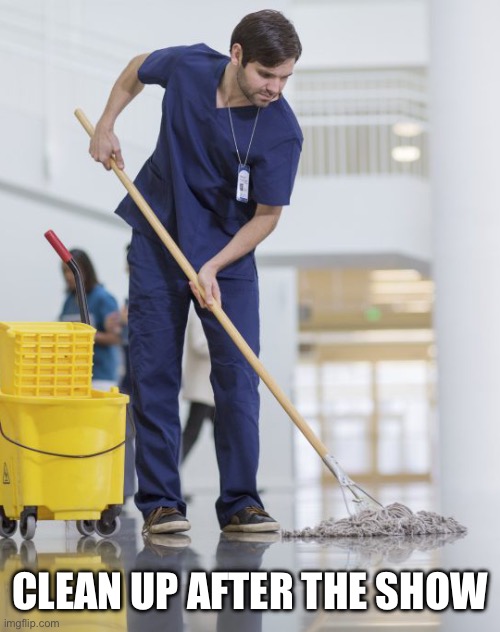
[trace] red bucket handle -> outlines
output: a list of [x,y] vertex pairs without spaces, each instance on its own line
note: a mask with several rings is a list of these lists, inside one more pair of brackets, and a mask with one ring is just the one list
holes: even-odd
[[54,232],[53,230],[48,230],[44,235],[62,260],[71,270],[75,279],[77,297],[80,313],[81,321],[86,324],[90,324],[90,318],[82,275],[77,263],[71,254]]

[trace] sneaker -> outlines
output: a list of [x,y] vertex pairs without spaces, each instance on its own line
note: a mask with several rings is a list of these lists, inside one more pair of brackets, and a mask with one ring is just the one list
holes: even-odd
[[230,521],[221,531],[225,532],[272,532],[280,530],[280,524],[262,509],[258,507],[252,506],[243,509],[235,513],[232,517]]
[[149,514],[144,522],[143,533],[175,533],[187,531],[192,527],[186,517],[177,509],[174,507],[158,507]]
[[176,556],[183,552],[191,543],[189,536],[181,534],[156,533],[147,533],[143,535],[143,540],[145,547],[159,557]]

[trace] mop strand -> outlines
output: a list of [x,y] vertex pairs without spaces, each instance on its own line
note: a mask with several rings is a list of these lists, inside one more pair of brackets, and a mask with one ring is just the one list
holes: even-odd
[[394,536],[416,536],[438,534],[450,534],[454,533],[465,535],[468,530],[452,517],[445,518],[433,512],[421,511],[414,513],[406,506],[400,503],[394,503],[382,508],[366,508],[347,518],[340,519],[336,521],[332,518],[324,520],[315,528],[307,527],[301,530],[281,531],[284,538],[324,538]]

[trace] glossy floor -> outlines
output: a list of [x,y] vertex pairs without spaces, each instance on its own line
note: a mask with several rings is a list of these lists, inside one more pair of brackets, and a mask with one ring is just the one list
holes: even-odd
[[[492,502],[463,498],[464,515],[455,516],[469,528],[466,537],[377,538],[361,540],[315,541],[283,538],[279,535],[225,536],[219,532],[213,507],[214,494],[206,492],[194,494],[188,508],[192,528],[187,536],[159,536],[146,542],[141,535],[142,518],[133,506],[125,506],[120,533],[109,539],[79,536],[73,522],[39,522],[34,539],[26,542],[17,533],[12,539],[0,541],[0,628],[5,630],[41,627],[64,630],[110,630],[188,632],[259,632],[263,631],[324,632],[331,630],[391,629],[494,632],[500,620],[494,582],[500,574],[500,559],[495,524],[497,509]],[[96,579],[99,571],[118,571],[123,579],[121,610],[18,610],[12,592],[12,578],[25,569],[35,574],[47,570],[53,579],[56,571],[91,571]],[[347,515],[340,494],[334,485],[325,490],[311,483],[294,492],[262,494],[268,509],[286,529],[314,526],[322,519]],[[442,572],[489,571],[487,607],[480,611],[454,610],[452,605],[464,601]],[[416,510],[436,510],[433,490],[427,486],[415,485],[371,490],[384,503],[399,501]],[[389,584],[375,585],[375,578],[381,571],[393,571],[399,584],[399,571],[414,571],[405,575],[407,582],[424,585],[412,596],[419,609],[405,610],[398,607],[386,612],[376,606],[375,596],[390,596],[395,606],[412,599],[409,583],[399,593],[390,590]],[[234,587],[234,593],[222,598],[224,608],[217,609],[218,588],[214,571],[248,572],[252,575],[233,575],[219,585]],[[80,584],[80,598],[92,603],[91,588]],[[427,606],[427,599],[441,607],[449,600],[450,606],[440,612]],[[471,580],[479,603],[481,590],[477,576]],[[165,609],[158,609],[163,595],[170,590]],[[233,598],[245,607],[234,610]],[[137,582],[131,589],[132,571]],[[335,586],[341,587],[335,599]],[[251,590],[244,591],[252,580]],[[149,584],[151,577],[159,581]],[[458,582],[467,576],[460,574]]]

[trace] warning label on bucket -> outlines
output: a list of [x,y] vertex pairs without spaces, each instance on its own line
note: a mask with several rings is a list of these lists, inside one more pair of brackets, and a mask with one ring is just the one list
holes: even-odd
[[7,463],[4,462],[3,471],[3,484],[6,485],[10,484],[10,479]]

